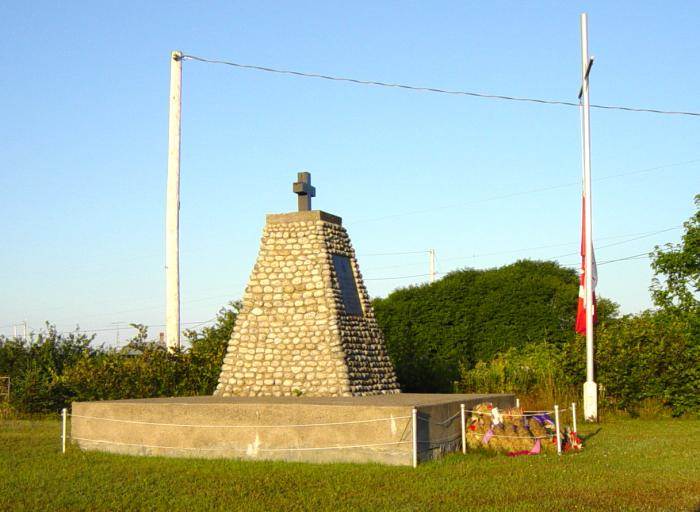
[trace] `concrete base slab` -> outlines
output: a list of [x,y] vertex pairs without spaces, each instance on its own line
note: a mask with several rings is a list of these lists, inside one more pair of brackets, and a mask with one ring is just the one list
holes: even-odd
[[355,397],[189,397],[87,402],[77,402],[72,405],[71,438],[82,449],[137,455],[212,458],[262,459],[313,462],[373,462],[397,465],[411,465],[413,461],[413,436],[412,409],[417,409],[417,461],[424,461],[461,448],[461,403],[469,409],[486,400],[502,408],[515,406],[514,395],[444,394],[401,394]]

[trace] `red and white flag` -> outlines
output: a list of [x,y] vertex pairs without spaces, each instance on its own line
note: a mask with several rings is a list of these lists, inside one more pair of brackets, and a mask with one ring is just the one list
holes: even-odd
[[[585,201],[584,199],[582,210],[582,220],[581,243],[580,253],[582,258],[581,271],[579,281],[580,283],[579,292],[577,314],[576,318],[575,331],[580,334],[586,334],[586,309],[588,305],[585,303],[586,299],[585,283],[586,285],[585,273],[586,245]],[[597,321],[596,301],[595,290],[597,282],[597,270],[594,252],[592,253],[592,281],[593,323]]]

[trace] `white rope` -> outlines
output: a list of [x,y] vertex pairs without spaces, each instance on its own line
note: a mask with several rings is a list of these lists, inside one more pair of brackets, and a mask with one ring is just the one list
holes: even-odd
[[286,451],[305,451],[322,450],[345,449],[372,447],[395,445],[411,443],[412,441],[407,440],[405,441],[394,442],[386,443],[379,443],[359,445],[348,445],[340,446],[320,447],[296,448],[263,449],[259,449],[259,451],[273,452]]
[[71,414],[72,417],[130,424],[138,424],[160,426],[185,427],[212,428],[295,428],[325,426],[333,426],[351,424],[357,424],[410,418],[410,416],[402,416],[341,422],[303,424],[262,425],[213,425],[191,424],[164,423],[158,422],[147,422],[132,420],[128,420]]
[[[179,447],[155,445],[139,444],[125,443],[113,441],[92,439],[75,437],[71,436],[71,439],[81,441],[116,445],[121,446],[131,446],[135,447],[180,450],[203,451],[231,451],[248,452],[248,449],[238,448],[207,448],[185,447]],[[276,449],[269,449],[259,448],[254,451],[272,452],[287,451],[303,451],[322,450],[347,449],[371,447],[395,445],[410,443],[412,441],[398,441],[400,442],[381,443],[358,445],[350,445],[323,447],[282,448]]]
[[436,422],[424,417],[418,416],[418,419],[425,421],[431,424],[443,426],[447,424],[455,419],[461,415],[461,411],[441,422]]
[[[537,416],[545,414],[551,414],[555,411],[538,411],[521,414],[507,413],[499,410],[499,415],[507,417],[530,417]],[[491,412],[471,410],[465,410],[466,413],[486,415],[492,416]]]
[[419,444],[436,444],[450,442],[455,440],[461,437],[461,432],[456,435],[451,437],[452,438],[446,438],[438,440],[418,441]]
[[[550,439],[554,437],[554,434],[547,436],[509,436],[492,434],[491,437],[496,438],[508,438],[523,439],[527,440],[532,439]],[[471,434],[477,436],[483,436],[487,435],[485,433],[483,434],[472,431],[470,431],[467,435]]]

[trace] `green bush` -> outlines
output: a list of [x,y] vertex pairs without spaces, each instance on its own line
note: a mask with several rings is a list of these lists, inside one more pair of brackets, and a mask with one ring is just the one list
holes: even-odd
[[[634,415],[649,402],[659,403],[676,416],[700,410],[700,401],[697,391],[700,387],[700,340],[694,335],[692,318],[663,311],[650,311],[637,315],[629,315],[615,321],[606,323],[596,330],[595,378],[601,390],[599,404],[603,408],[629,411]],[[466,392],[507,392],[516,394],[540,405],[550,404],[580,395],[582,383],[585,379],[585,337],[577,336],[560,348],[545,342],[533,343],[506,351],[487,362],[479,362],[472,368],[462,366],[459,390]]]
[[104,350],[92,356],[85,356],[65,372],[60,379],[74,401],[83,401],[109,399],[148,398],[168,396],[191,396],[212,394],[216,386],[224,355],[236,318],[239,304],[233,303],[231,308],[221,310],[213,327],[204,328],[201,332],[187,331],[185,336],[190,346],[189,350],[170,352],[165,348],[145,341],[146,335],[145,331],[123,349]]
[[555,346],[561,346],[572,338],[578,292],[578,281],[576,272],[555,263],[523,260],[504,267],[485,270],[470,269],[453,272],[432,284],[397,290],[384,299],[376,299],[373,304],[377,319],[385,335],[388,352],[396,368],[403,391],[444,392],[451,390],[462,366],[471,367],[479,361],[488,361],[498,353],[522,346],[534,341],[545,339]]
[[233,303],[230,308],[221,309],[214,326],[198,331],[187,331],[184,335],[190,346],[187,350],[172,353],[155,343],[147,341],[147,330],[139,325],[139,334],[121,349],[89,346],[94,337],[76,333],[65,335],[56,332],[55,328],[48,326],[48,334],[38,336],[31,342],[0,337],[0,375],[9,375],[12,383],[11,406],[19,413],[41,413],[56,412],[73,401],[203,395],[214,393],[227,344],[234,325],[239,305]]
[[596,341],[597,380],[603,386],[605,402],[618,408],[632,411],[646,399],[657,399],[672,409],[674,416],[697,410],[700,404],[698,392],[700,388],[700,340],[693,332],[693,320],[686,316],[660,311],[625,317],[600,331]]
[[522,347],[514,347],[488,361],[480,361],[472,369],[464,366],[460,369],[461,377],[458,390],[469,393],[513,393],[521,397],[528,396],[534,402],[551,405],[559,400],[560,396],[570,394],[571,381],[564,371],[562,350],[549,343],[548,342],[530,343]]
[[9,376],[11,380],[10,404],[14,409],[22,412],[35,413],[59,410],[68,399],[69,394],[60,381],[60,375],[83,357],[93,354],[94,350],[89,347],[94,337],[79,333],[59,334],[53,326],[47,325],[47,333],[38,335],[32,342],[17,338],[11,339],[0,337],[0,375]]
[[175,395],[186,371],[186,356],[182,353],[170,353],[164,348],[151,343],[133,343],[127,346],[127,350],[105,350],[91,357],[84,357],[66,371],[59,380],[68,391],[73,401],[107,400],[113,399],[146,398]]

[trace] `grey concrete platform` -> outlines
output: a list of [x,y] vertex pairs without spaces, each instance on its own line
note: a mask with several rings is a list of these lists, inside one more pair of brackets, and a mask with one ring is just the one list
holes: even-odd
[[413,460],[412,408],[417,408],[418,461],[424,461],[461,448],[460,404],[465,403],[467,410],[484,401],[491,402],[500,407],[512,407],[515,401],[513,395],[445,394],[403,394],[354,397],[192,397],[86,402],[72,403],[71,438],[81,449],[138,455],[213,458],[265,459],[313,462],[373,462],[397,465],[411,465]]

